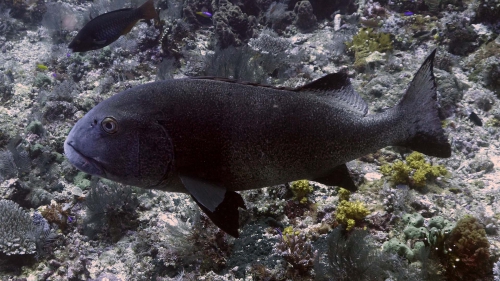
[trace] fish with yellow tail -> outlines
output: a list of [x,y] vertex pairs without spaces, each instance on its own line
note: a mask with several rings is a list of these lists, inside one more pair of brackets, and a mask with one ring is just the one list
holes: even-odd
[[351,189],[355,187],[345,163],[387,146],[403,146],[435,157],[450,157],[451,148],[440,122],[436,97],[436,85],[433,73],[434,50],[419,69],[402,98],[396,106],[381,113],[369,114],[367,105],[351,85],[346,73],[331,74],[298,88],[292,89],[271,87],[211,78],[194,78],[167,80],[140,85],[119,93],[99,103],[74,125],[64,144],[65,155],[74,166],[87,173],[122,183],[150,189],[188,193],[215,224],[231,236],[238,237],[239,221],[238,208],[245,208],[244,201],[237,191],[261,188],[302,179],[312,180],[328,185],[340,185]]

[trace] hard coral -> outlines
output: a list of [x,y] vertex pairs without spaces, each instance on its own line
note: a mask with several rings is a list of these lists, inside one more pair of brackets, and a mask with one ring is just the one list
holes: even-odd
[[415,278],[406,268],[406,263],[394,255],[378,250],[379,247],[373,243],[369,231],[357,229],[346,234],[342,227],[337,227],[328,236],[325,244],[323,244],[317,257],[315,263],[314,268],[316,275],[315,280],[321,281],[332,280],[340,281],[355,280],[424,280]]
[[426,185],[427,180],[441,176],[444,176],[448,173],[445,167],[441,165],[433,165],[425,161],[424,155],[418,152],[412,152],[406,159],[406,164],[402,161],[396,161],[391,165],[387,164],[381,166],[380,170],[384,175],[389,176],[391,180],[396,184],[408,184],[414,187],[422,187]]
[[381,53],[392,50],[393,46],[392,41],[390,34],[386,33],[379,32],[375,32],[373,28],[361,28],[357,34],[353,37],[352,41],[346,44],[350,51],[354,52],[355,56],[355,61],[354,66],[360,69],[364,69],[367,63],[366,58],[372,53],[376,51]]
[[490,260],[489,244],[484,227],[473,216],[466,216],[458,221],[456,227],[451,231],[450,235],[445,242],[445,248],[450,250],[441,256],[441,260],[445,267],[448,280],[483,280],[492,273],[492,264]]
[[350,191],[346,189],[342,188],[339,188],[338,194],[339,198],[339,201],[349,201],[350,193]]
[[337,222],[345,226],[347,231],[351,230],[355,226],[356,222],[361,220],[365,218],[369,213],[369,212],[366,208],[363,203],[358,201],[352,202],[349,201],[350,193],[349,191],[341,187],[338,192],[339,198],[339,204],[336,211],[336,218]]
[[29,214],[15,202],[8,200],[0,200],[0,213],[2,214],[0,217],[0,253],[3,253],[7,255],[17,255],[34,254],[36,251],[37,235],[39,231],[37,226],[33,222],[33,220]]
[[71,220],[70,215],[70,211],[71,211],[69,207],[64,207],[60,204],[54,203],[56,204],[52,204],[43,210],[42,209],[41,214],[48,222],[57,224],[60,228],[61,230],[65,230],[68,226],[68,221]]
[[222,0],[217,2],[217,7],[215,7],[216,11],[213,15],[213,20],[215,27],[215,32],[217,35],[218,43],[222,49],[226,48],[232,45],[236,46],[240,46],[247,40],[253,36],[255,21],[253,16],[249,17],[246,13],[243,12],[239,6],[232,4],[230,1]]
[[316,16],[315,16],[313,12],[313,8],[310,2],[306,0],[305,1],[301,1],[297,2],[294,8],[294,12],[296,13],[297,17],[295,23],[301,30],[305,31],[309,31],[313,29],[317,22]]
[[86,198],[87,216],[85,223],[85,233],[92,238],[101,232],[105,232],[105,235],[111,238],[113,242],[117,242],[127,230],[135,229],[138,225],[138,215],[136,209],[139,204],[137,197],[132,188],[123,186],[112,182],[106,182],[106,184],[100,182],[92,185]]
[[357,201],[353,202],[349,201],[341,201],[338,206],[336,212],[336,220],[341,224],[345,225],[347,231],[351,230],[356,224],[358,222],[362,220],[371,212],[365,207],[364,203]]
[[301,275],[306,275],[310,270],[313,266],[313,263],[317,253],[317,251],[313,251],[311,243],[304,235],[297,231],[294,231],[290,226],[283,231],[281,235],[281,240],[276,245],[276,250],[287,262],[291,264],[294,269]]
[[300,203],[305,204],[309,201],[308,200],[307,198],[308,194],[312,193],[313,189],[308,180],[297,180],[299,181],[295,181],[290,184],[290,188],[294,194],[294,198],[300,202]]

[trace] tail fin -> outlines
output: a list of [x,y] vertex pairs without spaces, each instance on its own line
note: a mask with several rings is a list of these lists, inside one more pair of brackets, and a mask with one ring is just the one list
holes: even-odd
[[445,134],[438,116],[438,110],[436,86],[435,79],[433,73],[433,62],[436,52],[436,48],[428,57],[417,72],[405,94],[398,104],[395,109],[399,114],[403,115],[403,118],[407,132],[407,138],[396,145],[407,147],[430,156],[443,157],[451,157],[451,147]]
[[154,1],[152,0],[148,0],[136,10],[137,15],[139,19],[149,20],[152,19],[157,18],[158,16],[154,6]]

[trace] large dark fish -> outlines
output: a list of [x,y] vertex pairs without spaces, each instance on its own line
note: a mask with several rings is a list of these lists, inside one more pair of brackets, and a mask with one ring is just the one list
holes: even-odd
[[149,0],[138,8],[129,8],[117,10],[100,15],[89,22],[80,30],[76,36],[68,46],[74,52],[85,52],[102,48],[117,40],[120,36],[128,33],[140,19],[149,20],[157,17],[153,0]]
[[238,236],[238,207],[244,207],[244,202],[236,191],[260,188],[302,179],[314,180],[329,185],[353,186],[345,163],[387,146],[404,146],[432,156],[450,157],[451,149],[440,122],[436,100],[436,86],[432,70],[435,50],[426,60],[418,71],[401,101],[394,107],[382,113],[367,115],[367,105],[353,89],[344,73],[331,74],[297,89],[283,89],[202,78],[169,80],[146,84],[129,89],[101,102],[78,121],[69,134],[64,146],[66,156],[73,165],[87,173],[131,185],[168,191],[189,193],[215,224],[232,236]]

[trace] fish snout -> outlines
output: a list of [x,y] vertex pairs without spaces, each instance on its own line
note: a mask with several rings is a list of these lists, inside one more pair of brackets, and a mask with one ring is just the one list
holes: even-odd
[[69,162],[78,169],[86,173],[102,177],[105,177],[105,171],[97,161],[91,157],[86,155],[79,150],[76,142],[70,138],[71,134],[66,140],[64,144],[64,152]]

